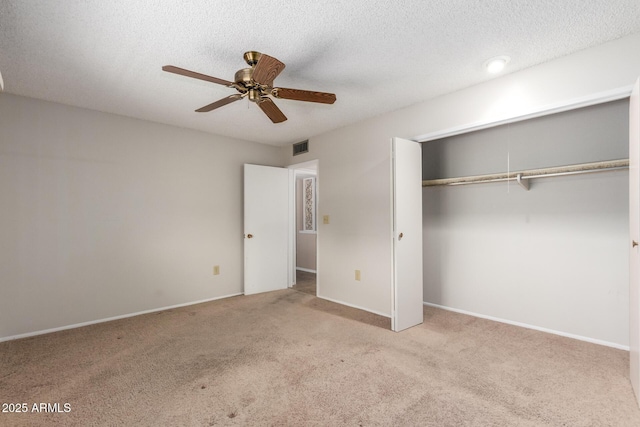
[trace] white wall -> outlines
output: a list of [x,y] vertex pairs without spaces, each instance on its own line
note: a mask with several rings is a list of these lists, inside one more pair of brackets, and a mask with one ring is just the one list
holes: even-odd
[[[640,33],[570,55],[518,72],[362,122],[310,138],[310,152],[293,158],[290,147],[283,148],[285,163],[291,164],[319,158],[319,219],[323,215],[331,215],[331,225],[319,224],[318,241],[318,279],[320,296],[336,300],[388,315],[391,311],[390,168],[390,139],[395,136],[409,139],[441,130],[471,125],[490,120],[500,120],[553,106],[560,103],[631,85],[640,74]],[[354,280],[354,269],[362,269],[362,283]]]
[[[390,140],[371,144],[371,138],[361,132],[367,127],[355,126],[314,138],[310,142],[310,153],[291,157],[291,147],[283,147],[287,164],[295,164],[315,159],[319,160],[317,187],[317,236],[318,242],[317,265],[317,288],[318,296],[386,315],[390,315],[390,310],[391,248],[389,244],[390,234],[382,233],[390,227]],[[355,281],[355,269],[361,270],[361,281]],[[323,224],[323,215],[330,215],[330,224]]]
[[[248,162],[276,165],[280,163],[271,147],[3,94],[0,98],[0,241],[0,337],[4,337],[170,305],[241,292],[241,163]],[[284,165],[319,159],[319,216],[331,215],[330,225],[319,224],[318,285],[321,296],[387,315],[391,313],[390,139],[395,136],[410,138],[441,130],[511,117],[570,100],[631,85],[640,73],[640,33],[484,83],[311,138],[309,153],[293,158],[289,146],[278,151]],[[210,276],[214,264],[221,265],[221,276]],[[362,270],[362,282],[354,281],[354,269]]]
[[[628,346],[629,330],[629,305],[628,244],[629,234],[628,171],[620,171],[587,175],[530,180],[530,191],[525,191],[516,184],[496,183],[449,187],[423,188],[424,274],[425,301],[458,310],[529,325],[617,346]],[[507,171],[507,153],[513,170],[628,158],[628,101],[623,100],[480,131],[423,144],[424,175],[429,178],[474,175]]]
[[[281,153],[276,148],[138,120],[2,93],[0,97],[0,196],[0,338],[23,334],[173,305],[242,293],[242,163],[280,164]],[[212,276],[213,265],[220,265],[221,275]]]

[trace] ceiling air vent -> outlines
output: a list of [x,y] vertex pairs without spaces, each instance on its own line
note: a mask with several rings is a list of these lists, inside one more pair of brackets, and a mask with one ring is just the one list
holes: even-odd
[[308,145],[309,147],[309,142],[310,141],[306,140],[301,142],[293,144],[293,156],[299,155],[300,154],[307,153],[309,150]]

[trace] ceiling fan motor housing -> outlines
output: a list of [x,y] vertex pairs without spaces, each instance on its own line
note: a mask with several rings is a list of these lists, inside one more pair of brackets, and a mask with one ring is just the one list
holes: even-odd
[[236,72],[234,77],[236,90],[237,89],[240,93],[244,94],[248,93],[249,100],[253,102],[259,102],[263,97],[267,95],[264,91],[264,88],[262,87],[253,80],[253,73],[254,67],[242,69]]
[[256,82],[253,82],[253,68],[245,68],[237,71],[234,78],[235,82],[239,85],[247,88],[254,86]]

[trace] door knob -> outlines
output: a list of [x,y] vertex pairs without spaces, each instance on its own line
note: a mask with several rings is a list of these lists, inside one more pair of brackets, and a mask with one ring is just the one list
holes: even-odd
[[632,242],[632,247],[634,248],[638,246],[638,242],[634,240]]
[[401,240],[403,237],[403,233],[401,232],[398,237],[398,240]]
[[251,234],[247,234],[247,238],[251,239],[252,237],[253,239],[253,235]]

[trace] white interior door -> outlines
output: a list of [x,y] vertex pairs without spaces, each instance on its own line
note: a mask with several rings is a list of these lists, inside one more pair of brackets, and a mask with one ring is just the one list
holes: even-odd
[[639,79],[634,86],[630,99],[630,119],[629,152],[630,163],[629,168],[629,180],[630,236],[630,308],[629,312],[630,322],[630,378],[637,399],[640,406],[640,256],[638,242],[640,242],[640,123],[640,110]]
[[287,288],[288,270],[289,216],[289,170],[281,168],[244,164],[244,291],[245,295]]
[[393,296],[392,327],[393,331],[400,331],[419,324],[423,322],[423,269],[422,222],[422,162],[421,148],[419,143],[398,138],[394,138],[392,142],[393,228]]

